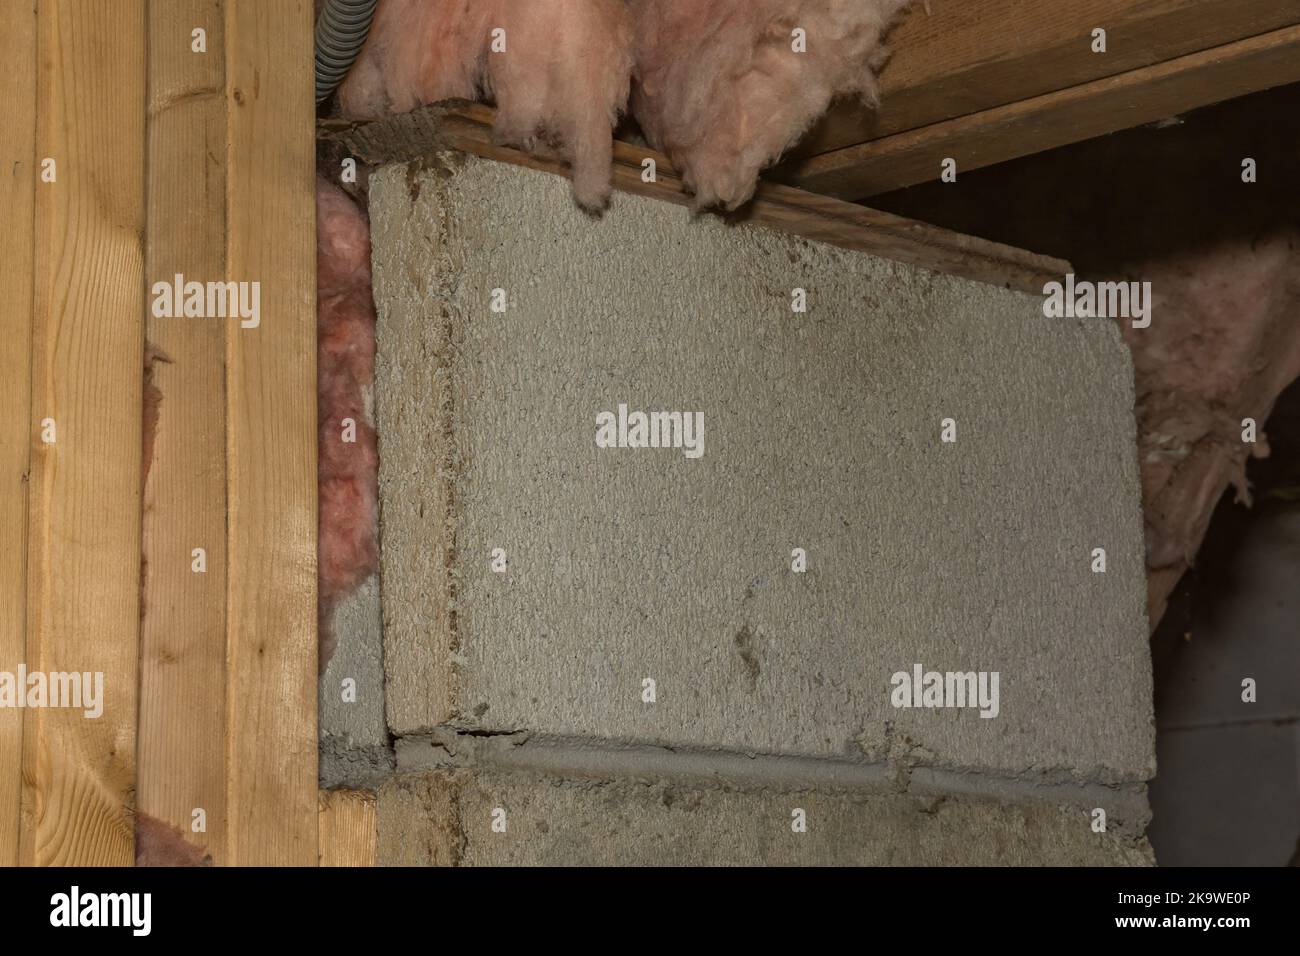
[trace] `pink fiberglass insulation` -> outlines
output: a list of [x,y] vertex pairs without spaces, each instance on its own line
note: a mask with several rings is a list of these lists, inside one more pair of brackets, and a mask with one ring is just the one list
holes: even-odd
[[[876,98],[876,73],[886,58],[882,37],[909,0],[629,0],[635,55],[632,112],[650,143],[668,154],[701,208],[718,204],[732,210],[752,197],[759,172],[792,146],[826,110],[833,97],[852,94],[872,103]],[[804,53],[794,49],[801,29]]]
[[213,862],[211,857],[198,847],[188,842],[180,830],[143,812],[137,812],[135,818],[135,860],[137,866],[150,867],[198,867],[211,866]]
[[610,192],[613,129],[627,101],[631,69],[631,41],[624,2],[614,0],[381,0],[365,46],[339,92],[341,112],[349,118],[369,119],[449,98],[492,98],[498,107],[493,136],[503,143],[534,151],[557,153],[572,164],[575,198],[588,210],[604,207]]
[[[1238,502],[1251,503],[1246,474],[1246,460],[1270,454],[1263,427],[1280,393],[1300,375],[1300,228],[1281,226],[1265,235],[1224,239],[1210,249],[1178,253],[1125,271],[1152,282],[1154,321],[1143,331],[1124,326],[1135,364],[1140,462],[1146,525],[1149,617],[1153,626],[1163,614],[1168,597],[1200,547],[1217,502],[1227,487],[1234,486]],[[1255,443],[1243,441],[1243,422],[1248,417],[1258,423]]]
[[[146,341],[143,365],[142,424],[141,488],[147,488],[153,460],[162,400],[162,393],[155,381],[155,363],[171,361],[163,351]],[[148,510],[150,498],[145,498],[144,532],[145,536],[141,559],[139,615],[143,621],[147,610],[146,598],[148,566],[147,554],[148,531],[153,519]]]
[[337,603],[370,576],[377,568],[377,444],[367,405],[367,391],[374,381],[375,317],[371,288],[369,226],[365,215],[341,189],[318,177],[317,186],[318,276],[318,436],[319,532],[318,559],[320,623],[320,667],[323,672],[336,644],[330,621]]

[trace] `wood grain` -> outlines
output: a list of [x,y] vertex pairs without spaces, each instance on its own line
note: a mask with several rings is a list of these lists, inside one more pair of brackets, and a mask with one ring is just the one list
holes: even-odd
[[[26,550],[29,460],[34,431],[31,409],[33,209],[35,177],[36,16],[33,0],[3,0],[0,4],[0,61],[6,68],[5,93],[0,102],[0,234],[0,328],[0,445],[0,671],[16,672],[26,654]],[[0,866],[12,866],[18,863],[23,710],[0,708]]]
[[[751,224],[991,284],[1040,293],[1045,282],[1072,270],[1064,261],[955,232],[776,183],[762,183],[753,201],[730,218],[733,222]],[[375,165],[414,160],[440,150],[457,149],[483,157],[564,175],[565,164],[493,144],[491,136],[492,109],[458,101],[421,108],[403,115],[368,123],[322,122],[320,133],[363,161]],[[614,146],[613,183],[621,190],[688,207],[693,202],[668,158],[646,147],[617,142]],[[642,163],[647,157],[656,161],[655,181],[644,182]]]
[[[153,380],[161,394],[160,412],[145,491],[143,522],[144,579],[141,654],[137,799],[140,810],[178,829],[220,864],[225,861],[226,524],[224,346],[227,319],[156,318],[149,314],[146,337],[163,357],[153,365]],[[221,0],[149,0],[148,207],[146,270],[148,282],[171,281],[175,273],[202,282],[225,277],[226,119],[223,6]],[[201,26],[207,33],[207,53],[191,52],[191,32]],[[192,571],[192,551],[204,549],[206,571]],[[205,832],[192,833],[193,810],[204,810]]]
[[227,221],[227,279],[261,282],[261,325],[251,330],[229,322],[226,333],[229,568],[227,583],[227,749],[228,863],[240,865],[317,865],[318,859],[317,716],[317,526],[313,12],[310,0],[226,0],[227,97],[230,103]]
[[938,178],[944,157],[956,159],[959,173],[1156,120],[1255,91],[1300,80],[1300,26],[1291,27],[1097,81],[817,156],[773,172],[785,181],[800,188],[845,199],[858,199]]
[[134,789],[140,557],[140,457],[142,417],[145,39],[145,0],[41,0],[38,10],[37,156],[57,160],[57,182],[36,185],[31,418],[54,419],[58,440],[33,446],[31,469],[28,550],[27,665],[43,671],[103,672],[103,716],[88,720],[80,709],[31,709],[25,715],[21,862],[40,865],[128,865],[134,856],[131,796]]
[[320,791],[319,832],[319,865],[334,867],[372,867],[376,865],[377,845],[377,819],[375,794],[363,791],[347,790]]
[[[878,113],[851,102],[836,106],[805,138],[792,155],[818,154],[1101,79],[1300,23],[1300,0],[929,0],[930,14],[919,1],[889,39],[894,54],[881,76],[882,107]],[[1098,26],[1107,29],[1107,53],[1092,53],[1090,32]]]

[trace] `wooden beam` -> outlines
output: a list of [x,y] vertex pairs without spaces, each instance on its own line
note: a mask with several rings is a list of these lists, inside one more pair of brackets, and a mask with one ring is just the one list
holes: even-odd
[[[1300,23],[1300,0],[965,0],[929,0],[930,14],[919,1],[889,39],[895,53],[881,75],[882,108],[878,113],[851,102],[836,107],[817,125],[791,155],[801,156],[818,154],[1095,81]],[[1092,52],[1092,29],[1107,30],[1107,53]]]
[[230,108],[228,129],[227,280],[261,283],[261,324],[254,329],[226,323],[228,515],[227,640],[227,788],[228,864],[237,865],[315,866],[318,862],[317,705],[317,511],[315,151],[313,128],[313,6],[310,0],[226,0],[226,84]]
[[144,196],[145,0],[82,3],[77,0],[40,0],[36,156],[57,162],[57,180],[36,184],[31,416],[37,436],[32,455],[28,546],[27,667],[34,671],[102,676],[102,715],[88,718],[82,708],[36,708],[25,713],[21,863],[41,865],[129,865],[135,860],[131,801],[135,783],[136,693],[139,621],[142,368],[145,303],[143,275]]
[[[15,674],[26,655],[26,543],[30,449],[35,430],[31,414],[33,208],[35,182],[35,112],[37,62],[35,9],[31,0],[5,0],[0,6],[0,63],[6,64],[5,92],[0,101],[0,231],[0,325],[5,331],[0,337],[0,421],[0,670]],[[0,709],[0,867],[18,864],[23,711],[15,708]]]
[[[727,219],[736,223],[762,226],[798,236],[992,284],[1041,293],[1044,283],[1072,271],[1066,262],[778,184],[763,183],[751,204]],[[362,161],[374,165],[415,160],[441,150],[454,149],[564,176],[565,164],[493,144],[491,135],[492,109],[479,105],[456,102],[425,107],[402,115],[370,123],[322,122],[319,133]],[[614,146],[613,182],[619,190],[685,206],[693,202],[667,157],[646,147],[616,142]],[[643,161],[653,158],[657,174],[651,183],[643,180]]]
[[858,199],[938,178],[943,158],[954,157],[959,173],[1131,127],[1259,90],[1300,80],[1300,26],[1286,28],[1112,77],[809,158],[773,171],[781,180],[804,189],[844,199]]
[[320,842],[319,865],[325,867],[372,867],[376,865],[377,847],[377,823],[376,798],[374,793],[351,790],[320,791]]
[[[157,318],[148,318],[148,340],[161,357],[153,366],[153,380],[162,398],[145,489],[143,524],[144,581],[141,643],[137,805],[141,811],[177,829],[220,864],[225,863],[226,532],[224,319]],[[146,274],[149,284],[181,274],[188,280],[207,281],[225,277],[226,125],[223,0],[149,0],[148,207]],[[205,29],[207,53],[191,52],[191,30]],[[192,832],[194,810],[203,810],[204,832]],[[195,571],[194,549],[202,549],[202,571]]]

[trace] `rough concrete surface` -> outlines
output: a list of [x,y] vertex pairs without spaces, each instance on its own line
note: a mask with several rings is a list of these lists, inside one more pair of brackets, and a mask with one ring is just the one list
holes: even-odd
[[[450,771],[397,776],[378,793],[379,861],[391,865],[1148,865],[1153,861],[1145,840],[1091,832],[1088,815],[1078,808],[1037,805],[1016,806],[987,800],[766,789],[736,790],[627,779],[568,779],[542,774]],[[802,809],[807,831],[794,832],[797,811]]]
[[[447,725],[486,732],[516,731],[773,754],[839,756],[1105,783],[1148,779],[1154,765],[1131,367],[1116,329],[1103,321],[1044,319],[1040,299],[755,229],[729,227],[650,200],[621,195],[601,221],[575,210],[562,179],[473,158],[451,170],[388,167],[371,179],[378,351],[385,646],[390,726],[400,735]],[[999,671],[1000,715],[982,720],[975,710],[895,709],[889,676],[919,664],[937,671]],[[705,455],[692,461],[679,449],[597,449],[598,411],[702,411]],[[940,421],[956,419],[957,443],[940,443]],[[791,312],[792,289],[807,289],[808,313]],[[1107,573],[1091,572],[1092,548],[1107,549]],[[807,573],[790,570],[794,547],[807,549]],[[492,549],[507,551],[507,573],[490,571]],[[488,308],[496,288],[507,291],[506,314]],[[656,681],[657,702],[643,703],[643,679]]]
[[552,738],[524,733],[486,736],[444,729],[432,735],[399,737],[394,748],[397,774],[466,769],[482,769],[508,773],[522,772],[563,777],[673,782],[689,786],[824,792],[837,791],[862,795],[906,795],[928,799],[954,797],[1028,805],[1069,806],[1090,813],[1098,807],[1106,811],[1108,832],[1127,838],[1141,837],[1151,817],[1145,784],[1111,785],[1054,782],[912,766],[903,763],[879,764],[857,759],[748,754],[723,751],[702,751],[581,739]]
[[[319,774],[321,786],[366,785],[393,767],[384,713],[382,647],[379,582],[373,575],[353,593],[339,602],[332,622],[337,639],[336,650],[320,680],[318,705],[321,752]],[[344,701],[343,681],[349,678],[355,681],[355,701]]]

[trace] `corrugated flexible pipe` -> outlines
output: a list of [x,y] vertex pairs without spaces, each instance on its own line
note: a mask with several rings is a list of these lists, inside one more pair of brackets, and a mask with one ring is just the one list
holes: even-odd
[[353,64],[368,34],[378,0],[326,0],[315,29],[315,75],[316,103],[321,103],[337,88]]

